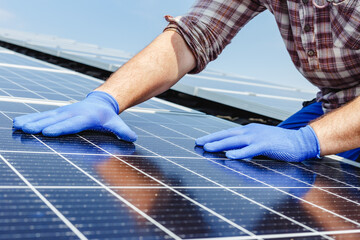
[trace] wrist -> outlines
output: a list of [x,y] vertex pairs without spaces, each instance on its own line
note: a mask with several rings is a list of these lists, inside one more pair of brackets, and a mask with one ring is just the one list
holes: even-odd
[[106,103],[113,109],[116,114],[119,114],[119,105],[115,98],[110,94],[106,92],[102,91],[100,91],[96,90],[91,92],[85,97],[88,99],[94,98]]
[[301,134],[303,139],[301,144],[304,151],[308,152],[308,156],[306,156],[307,159],[314,158],[318,158],[318,160],[321,156],[320,144],[317,136],[315,132],[311,126],[310,125],[306,125],[308,126],[301,128],[298,130]]

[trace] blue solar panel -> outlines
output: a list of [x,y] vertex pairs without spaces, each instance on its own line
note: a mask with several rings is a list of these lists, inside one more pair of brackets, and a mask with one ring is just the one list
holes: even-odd
[[20,56],[12,52],[0,49],[0,66],[1,64],[5,64],[7,65],[12,64],[19,65],[36,67],[43,68],[55,69],[55,67],[45,62],[39,61],[35,59],[30,58],[25,56]]
[[[292,86],[290,78],[288,86],[280,85],[248,77],[235,75],[217,71],[207,70],[195,75],[186,75],[175,85],[171,89],[187,94],[223,104],[265,116],[281,120],[284,120],[302,108],[302,102],[314,99],[318,90],[315,86],[310,89],[302,89]],[[77,42],[73,40],[63,39],[57,37],[13,31],[7,31],[3,30],[0,34],[0,39],[20,45],[38,51],[76,61],[91,66],[108,71],[115,71],[124,63],[130,59],[131,55],[119,50],[102,48],[95,45]]]
[[[260,159],[250,161],[230,161],[225,158],[223,153],[210,154],[194,146],[194,139],[208,133],[231,127],[237,124],[195,112],[175,111],[176,106],[152,100],[144,105],[147,109],[133,108],[120,115],[138,135],[139,139],[134,143],[123,142],[110,134],[87,131],[78,134],[54,138],[26,134],[12,129],[12,118],[27,113],[55,109],[43,91],[33,89],[34,93],[41,94],[38,98],[31,96],[35,103],[26,98],[16,98],[12,95],[0,101],[0,233],[0,239],[187,239],[192,238],[209,239],[213,238],[260,239],[323,239],[346,238],[357,239],[360,235],[360,180],[359,167],[330,158],[297,164]],[[13,90],[18,90],[26,85],[40,86],[46,82],[49,93],[70,97],[72,92],[59,86],[72,83],[66,77],[77,79],[77,85],[84,83],[95,84],[93,80],[79,74],[16,69],[2,69],[2,80],[17,73],[13,80]],[[0,89],[5,89],[0,81]]]

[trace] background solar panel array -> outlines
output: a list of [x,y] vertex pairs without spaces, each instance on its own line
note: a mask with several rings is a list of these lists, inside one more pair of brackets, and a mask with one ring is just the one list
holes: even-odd
[[[0,96],[6,96],[63,101],[77,101],[81,100],[91,91],[99,85],[102,81],[70,71],[25,56],[21,56],[5,49],[1,48],[0,61]],[[138,106],[138,107],[159,109],[184,112],[195,113],[201,114],[202,113],[155,98],[153,99]]]
[[[295,88],[291,86],[291,79],[289,79],[289,86],[279,85],[247,77],[232,75],[217,71],[210,70],[206,70],[196,75],[187,75],[171,88],[174,90],[241,109],[280,120],[284,120],[302,107],[302,102],[312,100],[315,96],[318,88],[306,89]],[[15,31],[4,29],[0,29],[0,40],[12,43],[52,55],[58,56],[109,71],[114,71],[128,60],[132,55],[117,49],[110,49],[91,44],[77,42],[73,40],[51,36]]]
[[[359,167],[330,159],[294,164],[267,160],[239,161],[225,160],[223,153],[213,154],[206,153],[200,148],[194,148],[194,139],[205,134],[234,126],[236,124],[154,100],[149,100],[145,105],[125,111],[121,116],[140,137],[135,144],[120,141],[113,136],[101,133],[89,132],[55,138],[50,138],[39,135],[29,135],[12,129],[12,118],[23,114],[53,109],[56,102],[79,100],[100,83],[94,79],[0,49],[0,57],[4,64],[0,64],[0,89],[2,93],[0,104],[0,239],[112,239],[127,238],[131,239],[198,238],[202,239],[235,237],[239,239],[273,239],[285,238],[334,239],[340,237],[360,237]],[[6,65],[7,56],[17,66]],[[30,99],[39,101],[34,104]]]

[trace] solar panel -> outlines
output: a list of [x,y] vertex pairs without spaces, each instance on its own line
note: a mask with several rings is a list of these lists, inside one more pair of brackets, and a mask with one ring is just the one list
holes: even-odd
[[[56,67],[50,64],[26,57],[4,49],[0,47],[0,59],[4,59],[0,63],[0,96],[6,96],[49,100],[66,101],[77,101],[81,100],[91,91],[102,83],[103,81],[79,74],[59,67]],[[157,98],[153,98],[153,99],[137,106],[141,108],[152,108],[173,111],[196,113],[201,114],[201,113],[188,108],[167,102]],[[7,57],[12,60],[16,60],[15,64],[7,64],[6,61]]]
[[[209,100],[244,110],[280,120],[284,120],[297,111],[302,108],[302,102],[312,100],[316,95],[318,89],[314,88],[309,90],[286,86],[279,85],[247,77],[232,75],[216,71],[207,70],[195,75],[186,75],[175,85],[171,89],[194,96]],[[76,42],[77,41],[52,36],[40,35],[0,29],[0,40],[12,43],[42,52],[72,60],[109,71],[115,71],[132,56],[116,49],[105,49],[95,45]],[[291,84],[291,78],[288,83]]]
[[[77,99],[99,82],[82,75],[53,66],[54,71],[35,68],[25,68],[21,60],[17,67],[1,67],[0,72],[1,79],[0,86],[5,92],[11,89],[34,94],[25,98],[7,93],[0,101],[0,206],[0,239],[182,239],[210,239],[214,238],[235,239],[313,239],[356,238],[360,237],[360,224],[359,163],[347,164],[346,160],[331,158],[299,164],[257,159],[250,162],[227,160],[222,153],[213,154],[204,152],[202,148],[194,147],[194,139],[208,133],[231,127],[236,124],[203,114],[188,111],[166,103],[150,100],[148,105],[127,110],[120,115],[138,135],[139,139],[134,144],[120,141],[112,135],[88,131],[73,135],[51,138],[40,135],[29,135],[12,129],[12,118],[27,113],[48,110]],[[65,97],[60,100],[50,98],[56,95]],[[71,85],[78,93],[68,90]]]

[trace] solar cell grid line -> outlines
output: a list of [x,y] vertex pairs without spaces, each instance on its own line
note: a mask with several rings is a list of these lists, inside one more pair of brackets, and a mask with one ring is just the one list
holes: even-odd
[[[359,189],[359,186],[357,185],[350,184],[346,182],[343,180],[339,180],[336,176],[336,174],[325,174],[320,172],[316,169],[318,165],[319,166],[320,166],[328,168],[330,170],[336,171],[339,173],[343,173],[355,178],[359,180],[360,176],[356,174],[350,173],[347,171],[342,170],[340,167],[338,168],[333,167],[329,164],[325,164],[321,162],[316,162],[316,164],[313,164],[311,168],[300,166],[294,165],[293,163],[289,163],[287,164],[298,168],[311,173],[316,174],[331,181],[338,183],[342,186],[347,186],[350,188]],[[354,183],[356,183],[356,181],[351,181]],[[336,162],[340,164],[342,162]]]
[[[289,220],[305,228],[317,234],[318,233],[321,235],[318,231],[314,230],[313,230],[305,225],[302,224],[298,222],[297,221],[287,217],[287,216],[275,211],[270,208],[266,207],[266,206],[259,203],[241,194],[234,192],[232,192],[239,196],[247,200],[260,206],[265,209],[275,213],[275,214],[279,215],[284,218]],[[221,189],[225,189],[228,190],[233,188],[231,187],[226,187],[219,184],[219,185]],[[165,158],[167,157],[162,157],[162,158],[175,164],[176,166],[177,164],[168,159]],[[201,177],[203,177],[199,174],[190,170],[189,171]],[[205,177],[204,178],[216,184],[216,182]],[[328,239],[333,239],[327,236],[323,236]],[[280,235],[275,235],[278,237],[282,236],[282,234],[278,234]],[[181,168],[181,165],[177,165],[180,166]],[[160,155],[159,155],[160,157],[162,156]],[[252,187],[251,187],[252,189],[254,188]],[[269,188],[274,188],[272,187],[271,187]],[[259,236],[257,237],[262,237],[260,236]],[[245,239],[247,239],[246,236]]]
[[[283,190],[266,183],[241,172],[235,170],[226,166],[220,164],[211,159],[204,157],[203,158],[223,167],[247,177],[252,179],[285,194],[311,205],[322,210],[342,219],[348,222],[350,222],[360,227],[360,223],[338,214],[322,207],[298,197]],[[229,188],[224,186],[193,171],[187,168],[168,159],[165,160],[170,161],[179,166],[192,172],[197,175],[210,181],[217,185],[222,186],[229,191],[234,193],[235,194],[241,196],[236,192]],[[300,223],[297,223],[302,225],[308,229],[310,229],[314,232],[318,232],[317,231],[304,225]],[[186,151],[190,151],[180,146],[176,146]],[[290,220],[294,221],[294,220],[284,215],[282,216]],[[160,137],[148,132],[150,134],[154,136],[155,137],[160,138],[162,137]],[[162,140],[169,142],[170,144],[177,145],[164,139]],[[276,214],[282,215],[282,214],[275,211],[272,211]],[[142,147],[143,146],[136,144],[140,147]],[[254,202],[255,204],[259,204],[260,203]]]
[[[38,77],[38,79],[43,79],[46,81],[48,81],[54,84],[54,86],[58,85],[64,88],[78,93],[82,95],[85,93],[73,88],[76,87],[81,90],[84,89],[87,91],[91,90],[91,88],[89,88],[83,83],[79,83],[76,81],[69,81],[66,76],[63,76],[66,74],[43,74],[39,74],[35,72],[32,72],[33,75]],[[60,82],[64,82],[72,85],[72,88],[65,85]],[[54,78],[60,80],[62,81],[55,81],[50,79]],[[98,85],[102,84],[100,83],[96,84]],[[95,85],[90,85],[93,86]]]
[[[191,139],[195,140],[195,138],[181,132],[177,131],[162,124],[159,124],[160,127],[167,129],[176,133],[183,136],[187,139]],[[174,138],[176,137],[172,137],[170,138]],[[191,126],[186,126],[189,127]],[[153,123],[155,123],[154,121]]]
[[[151,99],[149,100],[151,101],[147,101],[143,103],[136,105],[140,107],[141,106],[146,105],[144,106],[149,106],[156,109],[157,108],[162,108],[159,105],[161,105],[161,101],[160,104],[158,104],[157,100],[159,100],[155,97]],[[175,104],[173,105],[169,105],[173,107],[172,110],[168,110],[171,111],[188,112],[190,112],[188,109],[184,108],[180,107],[182,106],[178,106]],[[196,111],[191,111],[191,112],[195,112]]]
[[[40,73],[45,76],[49,76],[49,77],[53,78],[58,75],[63,75],[69,77],[73,75],[74,75],[74,73],[61,70],[56,70],[59,72],[52,72],[40,71],[36,71],[33,69],[26,69],[27,66],[23,66],[17,65],[19,67],[15,69],[7,67],[1,67],[1,73],[2,77],[12,78],[13,79],[26,80],[29,85],[30,82],[29,77],[33,76],[42,76],[38,74],[34,75],[34,73]],[[39,80],[35,78],[37,82]],[[47,80],[48,79],[44,80],[47,81]]]
[[[212,214],[231,225],[236,228],[249,235],[253,237],[253,238],[260,239],[253,233],[249,231],[243,227],[230,220],[226,218],[200,203],[193,199],[178,191],[172,187],[164,183],[150,175],[134,166],[123,160],[119,157],[96,145],[90,141],[80,135],[78,136],[93,145],[106,152],[122,162],[138,171],[143,174],[154,180],[164,186],[168,189],[174,192],[180,196],[191,202],[195,204]],[[155,153],[154,154],[159,156],[159,157],[163,158],[162,156]],[[152,150],[147,150],[150,151]]]
[[[342,184],[350,187],[355,189],[359,189],[359,187],[353,185],[342,181],[334,178],[312,170],[301,166],[297,166],[297,167],[305,170],[316,174],[320,176],[324,177],[331,180]],[[289,163],[287,164],[292,165],[293,165],[295,164]]]
[[187,112],[194,112],[195,110],[189,108],[184,106],[181,106],[181,105],[166,101],[156,97],[152,99],[154,100],[154,101],[158,103],[166,105],[172,107],[176,107],[174,108],[180,109]]
[[[9,88],[2,88],[1,87],[0,92],[1,90],[0,95],[3,96],[19,97],[28,97],[32,95],[32,93],[28,92],[29,91],[23,89]],[[40,94],[42,93],[38,91],[37,93],[41,95],[41,97],[44,97]],[[37,97],[39,96],[34,96]]]
[[[259,239],[257,237],[254,238]],[[41,141],[41,140],[40,139],[40,141]],[[255,235],[254,234],[254,236],[255,236]]]
[[[26,90],[14,89],[1,89],[1,91],[5,93],[7,97],[21,97],[25,95],[25,97],[28,97],[34,94]],[[43,95],[42,93],[38,92],[37,93],[39,96],[34,95],[38,100],[38,97],[41,96],[41,99],[45,100],[46,99]]]
[[198,128],[194,127],[195,130],[202,132],[205,134],[209,134],[210,133],[206,131]]
[[[38,96],[43,99],[49,99],[43,95],[45,94],[40,94],[36,91],[30,89],[30,88],[23,85],[17,84],[16,81],[14,81],[8,78],[6,78],[8,81],[17,85],[21,88],[25,89],[25,90]],[[48,93],[57,94],[58,94],[56,91],[44,86],[45,85],[37,84],[39,86],[46,88],[51,92]],[[64,94],[59,94],[60,95],[64,96],[67,100],[75,100],[75,99]],[[10,96],[14,96],[12,94],[8,93]]]
[[[18,84],[19,87],[26,88],[25,91],[34,93],[35,94],[36,94],[42,98],[46,98],[40,93],[46,93],[44,92],[38,91],[34,91],[28,88],[27,88],[23,85]],[[151,100],[146,103],[151,106],[157,107],[157,105],[153,103],[159,100],[157,100]],[[176,104],[169,105],[180,110],[187,110],[188,112],[187,108],[182,108],[181,106],[177,106]],[[77,99],[79,100],[83,98],[84,98],[85,94],[77,90],[75,90],[73,91],[79,93],[79,97],[80,96],[82,97]],[[62,94],[69,98],[73,98],[74,95],[68,94]],[[39,78],[45,78],[41,75],[37,74],[34,75],[37,76],[37,80]],[[6,89],[2,89],[10,96],[14,96],[14,95],[6,91]],[[65,88],[69,89],[70,91],[74,90],[72,88],[61,85],[62,86]],[[89,88],[84,91],[87,93],[93,89],[94,88]],[[80,86],[84,87],[84,84],[80,85],[81,84],[78,84],[79,88]],[[49,81],[55,83],[53,84],[57,84],[56,82],[48,80]],[[15,82],[13,81],[9,79],[9,81]],[[63,78],[58,78],[61,79],[65,79]],[[99,85],[101,83],[100,81]],[[160,103],[162,103],[161,100]],[[58,75],[60,74],[55,74]],[[71,84],[73,84],[72,82]]]
[[[197,123],[203,125],[204,123],[203,121],[199,119],[194,118],[192,119],[193,123],[190,124],[191,123],[183,123],[179,121],[175,120],[175,122],[177,122],[182,125],[188,127],[190,127],[196,130],[199,130],[200,131],[208,134],[208,132],[204,132],[204,130],[200,130],[195,128],[194,125],[195,125],[194,123]],[[230,127],[240,126],[238,124],[228,121],[226,121],[221,123],[224,125],[228,125]],[[162,117],[169,119],[170,119],[170,118],[164,115]],[[210,116],[208,117],[212,118],[214,117]],[[216,120],[218,120],[217,118]]]
[[189,138],[195,140],[196,138],[190,136],[183,133],[170,128],[164,125],[160,124],[160,126],[173,131],[179,134]]
[[65,72],[65,74],[49,72],[42,72],[43,75],[49,77],[55,78],[62,81],[74,84],[74,85],[78,86],[82,89],[86,87],[89,85],[92,87],[96,86],[99,84],[103,83],[104,81],[94,78],[93,77],[81,74],[82,73],[73,72],[67,69],[63,70],[65,71],[69,71],[70,72]]
[[[25,90],[30,92],[38,96],[43,99],[47,99],[45,98],[41,95],[31,90],[30,89],[23,86],[17,83],[16,82],[9,79],[5,77],[2,78],[4,78],[8,81],[18,86],[23,89],[25,89]],[[8,93],[10,96],[12,95]]]
[[[360,177],[359,173],[355,170],[348,167],[349,166],[353,167],[358,168],[358,166],[356,166],[357,162],[351,163],[356,165],[352,166],[345,162],[341,161],[342,162],[338,162],[338,167],[336,168],[330,164],[319,163],[313,166],[315,167],[311,169],[308,169],[308,171],[318,172],[321,168],[326,166],[327,167],[333,171],[331,174],[329,173],[319,175],[330,180],[334,179],[337,182],[341,184],[345,183],[349,186],[359,189],[360,185]],[[355,184],[350,184],[344,180],[353,179],[352,183],[354,183]],[[337,176],[340,174],[346,174],[346,178]],[[343,169],[346,168],[348,169]]]
[[[52,89],[57,85],[72,92],[73,92],[83,95],[83,92],[78,91],[76,88],[70,87],[60,83],[61,82],[54,81],[49,78],[46,78],[39,74],[34,73],[32,74],[38,78],[36,79],[47,79],[45,80],[53,84],[54,84]],[[72,84],[79,87],[80,88],[84,88],[84,86],[80,87],[77,83],[73,82],[72,83]]]
[[[311,233],[294,233],[290,234],[285,234],[281,235],[269,234],[257,235],[263,239],[289,239],[294,240],[299,238],[300,239],[308,239],[312,240],[316,239],[314,235]],[[191,240],[251,240],[253,239],[245,236],[240,236],[238,237],[230,237],[210,238],[194,238]],[[360,230],[343,230],[341,231],[321,231],[320,233],[324,235],[342,235],[354,233],[359,233],[360,231]],[[350,239],[352,239],[351,237],[350,235]],[[310,238],[305,238],[308,237]]]
[[[85,188],[92,189],[103,189],[103,187],[101,186],[56,186],[52,185],[46,186],[38,185],[34,188],[39,189],[87,189]],[[167,189],[167,187],[163,186],[107,186],[111,189]],[[223,189],[223,187],[215,186],[216,187],[211,186],[211,187],[207,186],[203,187],[195,186],[174,186],[171,188],[178,189]],[[0,189],[6,189],[10,188],[19,189],[28,189],[31,187],[27,186],[5,185],[0,185]],[[230,189],[271,189],[271,187],[243,187],[240,186],[236,187],[227,187]],[[347,189],[349,188],[343,187],[332,187],[330,188],[339,189]],[[277,187],[280,188],[284,188],[288,189],[288,187]],[[303,188],[305,187],[301,187],[299,188]],[[122,156],[117,156],[120,157]]]
[[[7,150],[0,150],[0,152],[7,153],[18,153],[35,154],[51,154],[55,155],[58,153],[52,152],[48,152],[30,151],[25,151]],[[66,152],[61,154],[68,155],[77,155],[94,156],[108,156],[108,154],[94,153],[82,153],[70,152]],[[153,156],[144,156],[147,157],[155,157]],[[129,156],[127,155],[120,155],[123,156]]]
[[[280,189],[280,188],[269,185],[270,184],[262,183],[265,184],[272,188],[277,189],[282,192],[289,195],[289,194],[281,190]],[[356,204],[357,206],[358,204],[358,202],[353,201],[349,199],[344,198],[348,201]],[[345,220],[349,220],[349,221],[354,223],[354,224],[358,225],[360,224],[355,221],[353,221],[349,219],[345,219]],[[307,203],[311,203],[309,204],[313,205],[322,209],[322,208],[309,202]],[[250,177],[251,176],[247,176],[257,181],[259,181],[258,179]],[[302,200],[296,196],[291,196],[297,198],[300,200]],[[242,175],[247,175],[239,172],[238,172],[239,173]],[[325,210],[326,211],[330,213],[332,213],[331,211]],[[232,171],[236,171],[233,169],[229,168]],[[222,165],[220,165],[227,168],[229,167],[224,166]],[[339,216],[339,215],[335,213],[335,215]],[[209,159],[207,160],[214,161],[210,159]],[[217,164],[219,163],[213,162]],[[354,188],[357,189],[358,191],[358,188]],[[342,216],[339,217],[343,218]]]
[[328,167],[334,170],[342,172],[360,179],[360,175],[357,175],[353,173],[351,173],[345,170],[338,168],[336,168],[330,165],[326,165],[323,163],[318,163],[324,166]]
[[[145,118],[140,116],[135,113],[131,112],[128,113],[131,114],[140,118],[141,119],[143,119],[148,122],[153,123],[167,129],[189,138],[192,139],[196,139],[179,131],[177,131],[166,126],[158,122],[153,121]],[[191,124],[183,123],[173,119],[171,119],[164,114],[162,114],[161,117],[166,119],[170,119],[170,120],[178,123],[182,125],[180,126],[185,126],[185,127],[193,129],[197,131],[199,130],[194,127],[194,124],[196,121],[201,124],[204,124],[204,122],[195,118],[191,119],[193,120],[193,123]],[[237,124],[230,122],[224,122],[227,124],[232,127],[237,126],[238,126]],[[200,132],[208,134],[208,132],[202,131],[198,131]]]
[[[12,72],[16,75],[20,77],[22,77],[30,82],[34,83],[35,84],[50,90],[50,91],[68,98],[71,100],[75,100],[75,99],[68,96],[67,95],[53,89],[43,84],[39,83],[38,82],[26,77],[22,76],[17,73],[7,69],[8,71]],[[10,81],[15,83],[14,81],[8,80]],[[36,93],[34,92],[29,89],[31,92]],[[28,89],[27,87],[26,89]]]
[[[50,67],[55,68],[60,70],[64,70],[64,73],[70,74],[69,73],[73,74],[75,73],[71,73],[69,70],[61,68],[55,65],[49,64],[47,62],[47,66],[52,66]],[[84,84],[82,85],[78,83],[74,82],[72,82],[72,84],[80,87],[80,88],[84,88]],[[37,74],[35,75],[41,78],[44,78],[41,75]],[[52,81],[55,84],[60,85],[60,83]],[[43,72],[43,75],[47,75],[45,73],[47,72]],[[67,88],[70,90],[74,90],[75,89]],[[101,83],[100,79],[99,81],[98,79],[99,84]],[[22,56],[19,56],[20,60]],[[63,85],[62,85],[60,86],[67,87]],[[62,78],[63,80],[65,79],[63,78]],[[47,79],[48,81],[50,80],[48,79]],[[87,90],[88,91],[91,89]],[[85,93],[80,93],[83,94]],[[94,81],[93,79],[92,81]]]
[[[255,165],[261,166],[268,169],[272,171],[288,177],[300,182],[304,182],[304,184],[308,184],[307,183],[301,180],[288,175],[276,170],[269,167],[267,167],[254,161],[254,162],[251,163]],[[0,152],[17,153],[41,154],[48,154],[53,152],[26,151],[6,150],[1,150],[0,148]],[[79,155],[98,156],[102,156],[100,155],[108,156],[108,154],[104,153],[105,154],[97,153],[87,153],[67,152],[62,152],[62,154],[69,155]],[[358,189],[358,187],[346,186],[324,186],[323,189],[331,188],[335,189],[339,188],[350,189]],[[203,159],[203,157],[192,157],[172,156],[165,156],[165,157],[174,159],[179,158],[184,159],[188,158],[189,159]],[[135,155],[131,155],[132,157],[141,157],[154,158],[154,156],[142,156],[144,155],[139,156]],[[0,129],[10,129],[12,128],[6,127],[0,127]],[[118,154],[115,155],[120,156],[130,156],[130,155]],[[222,158],[217,158],[221,161]],[[228,160],[224,157],[223,160]],[[5,114],[4,113],[0,111],[1,114]],[[336,170],[341,170],[339,169],[333,168]],[[145,137],[151,137],[149,136],[142,136]],[[56,154],[58,153],[54,153],[52,154]],[[238,188],[240,187],[236,187],[234,188]],[[6,116],[9,118],[11,117]],[[316,187],[319,188],[321,187]]]
[[[312,184],[310,184],[306,182],[288,175],[276,170],[258,163],[254,161],[251,163],[261,167],[277,173],[287,177],[303,183],[309,186],[310,187],[318,189],[327,193],[335,196],[344,200],[355,204],[356,205],[360,206],[360,203],[356,201],[354,201],[348,198],[344,197],[340,195],[327,190],[321,187],[316,186]],[[296,167],[298,166],[296,165],[292,165]],[[355,187],[355,189],[359,189],[357,188]],[[354,187],[349,187],[352,188]]]
[[[0,88],[0,95],[3,96],[3,95],[10,96],[10,94],[5,92],[3,87],[1,90]],[[11,88],[10,90],[12,90]],[[6,89],[5,88],[5,90],[6,90]]]
[[[248,201],[260,206],[261,207],[282,217],[312,232],[317,233],[318,233],[318,231],[301,223],[282,214],[273,210],[274,209],[269,208],[264,205],[253,200],[243,195],[236,192],[231,189],[220,184],[206,177],[201,175],[174,162],[156,153],[153,154],[155,154],[159,156],[159,157],[176,165],[188,171],[205,179],[210,182],[214,183],[214,184],[219,186],[224,189],[229,191],[236,195],[237,195],[244,199],[248,200]],[[329,239],[334,239],[332,238],[327,236],[323,236],[324,238]],[[120,160],[120,161],[124,161],[122,159],[117,157],[118,156],[113,156],[116,158]],[[143,146],[136,144],[138,146],[144,148]],[[90,144],[94,144],[93,143],[89,141]],[[150,152],[152,150],[146,149]],[[129,163],[125,162],[123,163],[127,164]],[[273,186],[267,185],[271,187]],[[85,137],[84,140],[86,140]],[[151,177],[153,176],[148,176]]]
[[[175,239],[181,239],[181,238],[158,222],[142,211],[134,205],[105,185],[83,170],[65,157],[59,153],[58,154],[59,156],[68,162],[87,176],[101,186],[115,197],[124,203],[135,211],[147,220],[163,231],[170,236]],[[32,135],[33,137],[50,149],[55,152],[57,152],[49,146],[34,135]]]
[[[288,165],[305,170],[305,171],[310,172],[329,179],[330,180],[341,183],[341,184],[349,186],[349,188],[359,189],[359,187],[352,185],[334,178],[335,177],[330,177],[328,176],[313,170],[308,168],[302,167],[301,165],[288,162],[284,163],[287,165]],[[257,163],[259,162],[254,162],[250,162],[253,164],[267,169],[278,173],[282,175],[285,175],[290,178],[294,178],[279,171],[266,166],[263,164]],[[350,174],[350,173],[349,173],[338,168],[335,168],[320,162],[319,164],[333,169],[337,171],[340,171],[344,173]],[[352,175],[358,178],[360,178],[360,176],[353,174],[350,175]],[[299,179],[298,181],[300,181]]]
[[[128,121],[129,125],[133,125],[135,126],[142,123],[148,123],[155,126],[155,124],[158,129],[160,124],[164,123],[168,124],[182,126],[190,127],[191,129],[191,126],[184,122],[183,123],[174,119],[168,118],[166,116],[174,117],[185,116],[193,118],[196,116],[194,114],[190,115],[186,115],[186,113],[179,115],[178,113],[157,111],[156,110],[151,112],[143,111],[140,112],[136,110],[137,111],[132,111],[132,109],[128,109],[130,110],[128,111],[123,112],[121,116],[123,116]],[[146,116],[142,116],[137,113],[152,113],[150,114],[146,114]],[[203,117],[201,113],[199,117]],[[196,125],[196,123],[194,120],[194,125]],[[208,124],[204,123],[203,126]]]
[[0,159],[12,169],[25,183],[46,205],[48,207],[67,225],[75,234],[80,239],[85,240],[87,239],[71,222],[62,214],[58,211],[56,207],[47,200],[28,180],[11,165],[2,155],[0,155]]
[[[34,135],[30,135],[32,136],[48,148],[50,149],[63,159],[68,162],[87,176],[101,186],[101,187],[109,192],[115,197],[124,203],[135,211],[147,220],[163,231],[170,236],[175,239],[182,239],[169,230],[142,211],[125,199],[93,177],[84,171],[79,167],[70,161],[65,157],[58,153]],[[88,239],[77,229],[73,229],[72,223],[65,218],[43,195],[33,186],[5,159],[0,154],[0,158],[7,163],[10,168],[34,191],[63,221],[78,235],[80,239]]]

